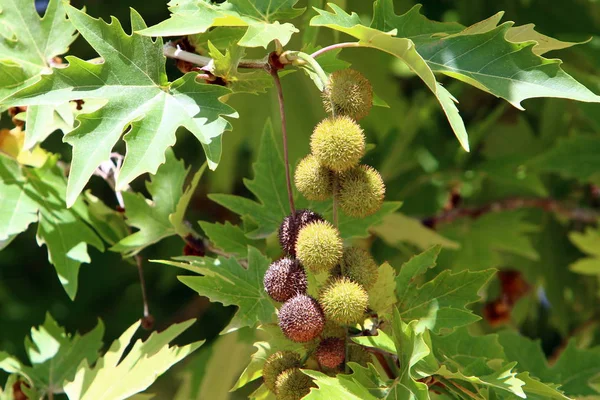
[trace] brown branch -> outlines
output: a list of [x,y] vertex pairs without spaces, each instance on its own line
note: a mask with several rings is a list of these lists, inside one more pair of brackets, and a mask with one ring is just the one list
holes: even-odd
[[384,354],[380,352],[376,351],[371,351],[374,349],[367,348],[366,350],[372,354],[374,354],[381,366],[384,370],[389,379],[395,379],[396,377],[389,364]]
[[458,207],[443,212],[435,216],[423,219],[424,224],[433,228],[441,224],[450,223],[460,218],[469,217],[474,219],[491,212],[497,212],[513,210],[524,208],[537,208],[563,216],[571,220],[579,221],[585,223],[592,224],[597,223],[600,218],[600,212],[589,208],[575,207],[568,206],[556,200],[547,198],[508,198],[477,207]]
[[283,92],[277,69],[271,66],[268,69],[274,80],[275,86],[277,91],[281,123],[281,127],[283,142],[283,148],[286,178],[286,182],[291,215],[295,215],[295,207],[291,182],[291,175],[289,163],[288,146],[288,139],[286,122],[285,107]]
[[553,352],[548,359],[548,364],[553,365],[558,359],[562,353],[566,348],[570,340],[584,331],[588,328],[598,323],[598,319],[593,318],[580,325],[574,329],[564,338],[562,342]]

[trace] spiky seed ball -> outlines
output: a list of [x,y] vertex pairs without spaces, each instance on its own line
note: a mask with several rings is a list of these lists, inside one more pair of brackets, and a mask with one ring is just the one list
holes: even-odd
[[363,218],[376,212],[382,205],[385,193],[385,186],[380,174],[372,167],[364,165],[360,165],[340,175],[340,185],[338,198],[340,207],[344,213],[350,216],[358,218]]
[[266,272],[263,281],[265,290],[273,300],[280,302],[284,302],[291,298],[297,294],[302,294],[306,293],[308,284],[306,274],[303,268],[297,260],[289,258],[283,258],[272,263]]
[[344,116],[334,118],[326,119],[317,125],[311,137],[310,145],[312,153],[322,165],[334,171],[339,172],[347,170],[357,165],[365,151],[365,137],[362,129],[355,121],[348,117]]
[[298,165],[295,170],[294,181],[297,188],[307,200],[322,201],[329,199],[332,195],[333,191],[333,187],[331,171],[320,163],[316,157],[312,155],[307,155]]
[[345,337],[346,332],[344,327],[330,320],[327,320],[326,322],[321,336],[324,338],[341,338]]
[[308,224],[299,231],[296,246],[296,256],[304,266],[314,272],[328,271],[335,267],[339,262],[342,256],[343,250],[343,243],[338,231],[329,223],[325,221],[318,221]]
[[326,287],[321,294],[320,299],[320,303],[326,318],[343,325],[348,325],[360,322],[363,317],[368,305],[368,295],[365,289],[360,285],[345,277],[333,279]]
[[378,275],[378,268],[376,263],[366,250],[356,247],[349,247],[344,250],[343,256],[340,264],[344,275],[353,281],[368,289],[376,282]]
[[280,226],[278,234],[281,247],[288,254],[295,256],[296,254],[295,249],[298,233],[302,228],[312,222],[319,221],[325,221],[319,214],[307,209],[297,210],[294,216],[290,215],[286,216]]
[[268,389],[275,393],[276,390],[276,382],[279,375],[287,369],[300,367],[300,355],[291,351],[278,351],[267,358],[263,367],[263,376],[264,382]]
[[297,342],[308,342],[320,335],[324,328],[325,320],[322,309],[317,301],[311,297],[303,294],[300,294],[293,297],[283,304],[278,313],[280,327],[285,336],[291,340]]
[[345,357],[345,343],[344,339],[338,338],[327,338],[322,341],[316,351],[315,355],[320,364],[326,367],[331,368],[336,368],[344,361]]
[[275,391],[277,400],[300,400],[310,392],[310,388],[314,386],[313,379],[306,375],[298,368],[292,368],[285,371],[278,376],[276,383],[276,389]]
[[348,362],[355,362],[364,367],[366,367],[369,362],[372,362],[370,353],[365,350],[362,346],[350,344],[348,350]]
[[326,111],[341,115],[346,115],[356,120],[360,120],[368,115],[372,106],[373,100],[372,86],[368,80],[360,72],[350,69],[336,71],[330,75],[328,86],[323,94],[323,100]]

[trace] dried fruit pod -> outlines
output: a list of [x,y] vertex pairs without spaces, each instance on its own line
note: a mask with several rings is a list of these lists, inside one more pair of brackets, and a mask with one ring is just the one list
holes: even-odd
[[306,199],[314,201],[323,201],[329,199],[332,195],[333,191],[333,187],[331,171],[320,163],[316,157],[312,155],[307,155],[298,165],[295,170],[294,181],[297,188]]
[[338,231],[329,223],[325,221],[316,221],[307,225],[300,230],[296,244],[296,256],[304,266],[314,272],[319,272],[328,271],[335,267],[339,262],[343,253],[343,242]]
[[278,313],[280,327],[285,336],[291,340],[297,342],[308,342],[320,335],[323,330],[325,324],[325,320],[322,309],[317,301],[311,297],[306,295],[297,295],[292,298],[283,304]]
[[290,351],[278,351],[267,358],[263,367],[263,376],[264,382],[268,389],[275,393],[276,389],[276,385],[277,377],[284,371],[288,369],[300,367],[300,357],[297,353]]
[[297,368],[292,368],[281,373],[278,377],[276,383],[276,400],[300,400],[310,392],[310,388],[315,386],[312,379]]
[[368,115],[372,106],[373,100],[373,94],[372,87],[368,79],[359,72],[351,69],[346,69],[333,72],[330,76],[328,85],[323,94],[323,102],[327,112],[332,112],[336,115],[345,115],[358,121]]
[[368,295],[365,289],[360,285],[345,277],[335,278],[324,288],[319,300],[326,318],[343,325],[349,325],[361,322],[363,318],[368,305]]
[[273,300],[280,302],[284,302],[298,294],[305,294],[308,286],[306,274],[303,268],[298,261],[290,258],[283,258],[272,263],[266,272],[263,281],[265,290]]
[[279,229],[278,235],[281,247],[288,254],[295,256],[296,254],[295,249],[298,233],[302,228],[312,222],[319,221],[325,221],[319,214],[307,209],[297,210],[294,216],[290,215],[285,217]]
[[337,118],[326,119],[317,125],[311,137],[310,145],[312,153],[322,165],[334,171],[339,172],[347,170],[357,165],[365,151],[365,138],[362,128],[352,119],[346,116],[336,117]]
[[383,203],[385,192],[385,185],[378,171],[371,167],[364,165],[360,165],[350,170],[340,174],[340,181],[338,199],[340,207],[345,214],[357,218],[363,218],[378,211]]
[[378,266],[368,252],[358,247],[347,247],[344,251],[340,264],[343,275],[367,289],[371,288],[373,284],[377,281],[378,273]]
[[322,341],[316,351],[315,355],[319,363],[323,366],[330,368],[335,368],[342,364],[345,358],[345,340],[340,338],[327,338]]

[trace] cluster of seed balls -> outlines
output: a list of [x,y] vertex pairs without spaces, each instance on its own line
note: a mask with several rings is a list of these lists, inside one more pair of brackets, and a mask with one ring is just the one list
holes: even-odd
[[379,173],[373,167],[358,164],[365,153],[365,135],[357,121],[367,115],[372,105],[372,89],[367,79],[356,71],[348,69],[334,72],[331,76],[328,88],[324,92],[324,103],[327,109],[331,111],[333,116],[324,120],[316,126],[310,140],[311,154],[304,158],[297,166],[294,179],[296,187],[308,200],[321,201],[330,199],[334,194],[342,211],[348,216],[362,218],[376,212],[381,206],[385,192],[385,186]]
[[[310,210],[300,210],[285,218],[279,229],[279,241],[286,256],[272,263],[264,277],[265,290],[273,300],[283,303],[278,312],[279,325],[284,335],[292,341],[305,343],[310,354],[322,369],[336,371],[347,359],[365,365],[371,358],[360,346],[352,344],[346,350],[346,327],[364,322],[369,300],[367,291],[377,280],[377,265],[368,252],[357,247],[344,248],[339,231],[321,216]],[[355,121],[365,116],[372,103],[371,85],[363,76],[351,69],[333,73],[324,97],[326,108],[338,116],[321,122],[316,128],[311,141],[312,154],[303,160],[297,168],[295,178],[298,189],[310,200],[326,200],[336,191],[341,209],[350,216],[363,217],[377,211],[382,204],[385,188],[379,173],[370,167],[357,165],[365,149],[364,133]],[[305,361],[294,351],[278,351],[267,359],[263,368],[264,383],[278,400],[298,400],[305,396],[314,385],[311,378],[299,371]],[[329,277],[316,300],[307,294],[308,282],[305,268],[314,274],[329,273]],[[343,102],[352,97],[350,106]],[[332,186],[339,182],[337,190]]]

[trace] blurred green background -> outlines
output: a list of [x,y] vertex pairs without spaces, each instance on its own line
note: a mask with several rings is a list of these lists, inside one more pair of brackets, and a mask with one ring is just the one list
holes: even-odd
[[[525,112],[518,111],[503,101],[460,82],[439,77],[460,102],[459,107],[469,133],[472,153],[462,151],[433,95],[397,59],[371,49],[347,49],[340,56],[372,81],[375,93],[391,107],[376,107],[362,123],[374,148],[363,161],[381,170],[388,188],[386,199],[404,201],[401,213],[424,221],[442,211],[452,190],[458,190],[462,205],[480,205],[509,197],[549,197],[600,210],[592,185],[552,175],[535,176],[518,169],[522,162],[552,147],[558,138],[576,134],[600,135],[600,106],[557,99],[532,99],[524,102]],[[142,303],[136,267],[122,260],[119,254],[90,249],[92,263],[81,265],[78,298],[70,302],[47,259],[46,249],[36,245],[34,225],[0,253],[0,349],[24,358],[23,340],[32,326],[41,324],[47,311],[69,331],[87,332],[101,318],[106,326],[105,343],[109,343],[141,316]],[[522,217],[535,227],[530,237],[540,257],[536,260],[512,254],[486,258],[491,243],[482,243],[482,254],[474,243],[472,255],[443,250],[440,266],[450,268],[472,268],[459,263],[466,260],[481,260],[476,269],[492,266],[520,270],[529,284],[536,287],[516,308],[510,323],[529,336],[539,338],[550,355],[566,333],[595,315],[597,281],[567,271],[568,264],[582,255],[569,241],[566,232],[582,228],[574,222],[557,221],[552,215],[539,210],[528,210]],[[595,93],[600,93],[600,1],[581,0],[547,1],[541,0],[426,0],[422,12],[431,19],[473,24],[504,9],[505,19],[521,24],[534,23],[539,32],[567,41],[582,41],[592,38],[589,43],[549,54],[564,60],[563,68]],[[246,365],[255,337],[249,329],[215,343],[218,334],[230,318],[235,309],[209,302],[176,280],[180,269],[144,262],[150,309],[159,330],[177,321],[198,317],[199,321],[177,341],[183,343],[206,338],[216,346],[205,345],[196,354],[167,373],[151,388],[162,398],[175,398],[185,373],[204,374],[207,360],[222,362],[223,376],[234,376]],[[274,90],[260,95],[238,94],[227,100],[239,113],[239,119],[232,121],[233,131],[225,133],[222,162],[216,172],[204,175],[187,214],[189,221],[238,221],[236,216],[207,199],[206,193],[231,193],[250,196],[241,179],[253,175],[251,167],[266,119],[279,120]],[[290,142],[290,156],[295,163],[308,152],[308,140],[314,126],[325,116],[317,89],[301,71],[283,77]],[[166,4],[159,1],[105,1],[72,1],[78,7],[85,6],[90,15],[107,19],[113,14],[128,31],[129,6],[138,10],[150,26],[169,17]],[[388,260],[397,267],[420,248],[412,243],[399,243],[393,246],[373,238],[373,255],[380,261]],[[175,154],[196,168],[205,162],[201,146],[188,132],[179,131]],[[184,243],[174,236],[141,253],[145,260],[164,259],[181,255]],[[460,243],[473,239],[473,222],[459,220],[438,229],[441,234]],[[336,1],[346,10],[352,10],[368,21],[372,11],[372,2],[363,0]],[[70,160],[70,150],[57,132],[42,146]],[[89,187],[109,205],[117,206],[108,185],[94,177]],[[551,294],[557,291],[573,302],[546,307],[537,290]],[[74,43],[70,53],[86,60],[97,56],[81,38]],[[322,46],[344,39],[321,29],[317,41]],[[214,360],[221,347],[241,355],[231,360]],[[409,1],[394,1],[396,12],[403,13],[416,3]],[[286,49],[301,49],[302,33],[295,35]],[[166,61],[171,78],[180,75],[172,60]],[[488,293],[489,300],[497,297],[500,284],[496,281]],[[315,12],[310,9],[295,24],[300,27]],[[298,5],[324,7],[321,1],[300,1]],[[206,384],[207,377],[188,382],[191,386]],[[143,178],[137,178],[133,188],[143,191]],[[598,335],[594,332],[587,340],[598,345]],[[248,56],[262,56],[260,49],[253,49]],[[483,321],[481,331],[494,330]],[[218,398],[229,398],[224,389]],[[484,303],[475,307],[480,314]]]

